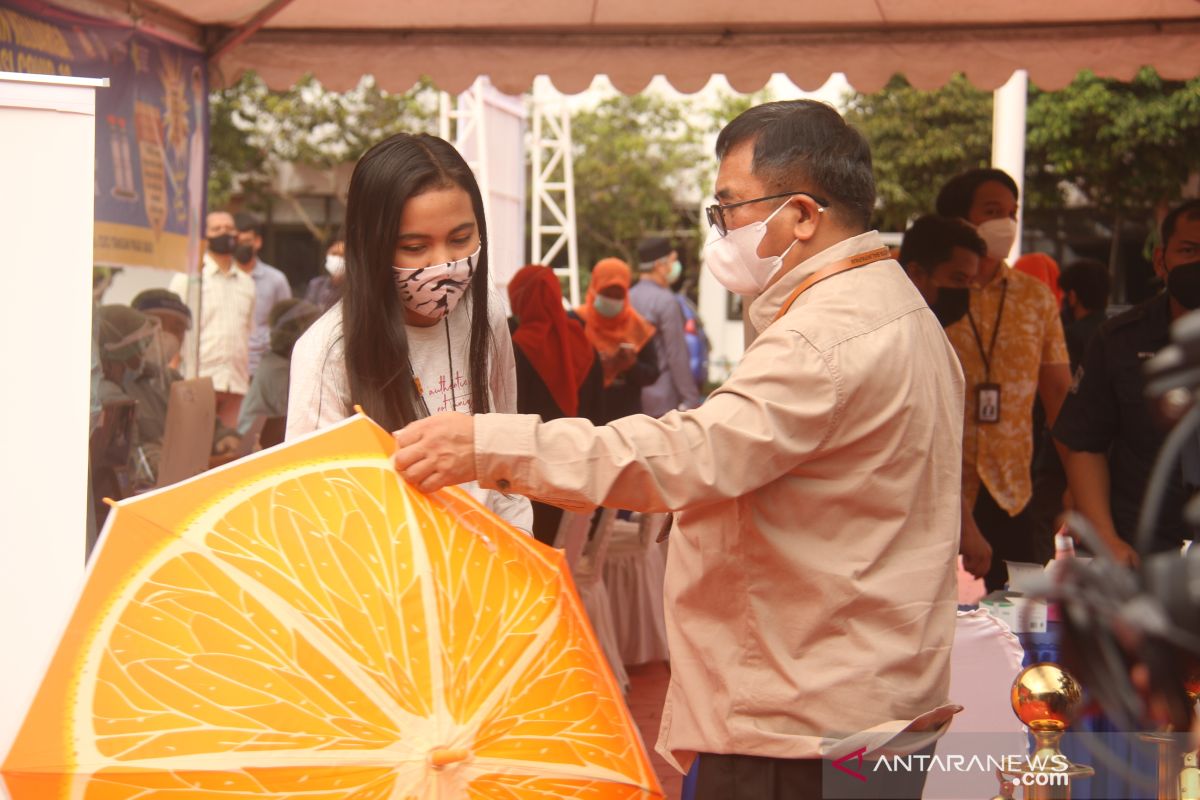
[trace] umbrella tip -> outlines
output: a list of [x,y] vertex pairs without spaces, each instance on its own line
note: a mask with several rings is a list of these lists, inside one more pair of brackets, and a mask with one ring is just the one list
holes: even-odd
[[111,508],[115,508],[117,501],[109,497],[102,497],[103,502]]
[[354,411],[359,415],[366,416],[366,414],[362,406],[354,403],[353,407]]
[[439,768],[455,763],[467,760],[470,755],[470,751],[466,749],[435,748],[430,754],[430,759],[433,766]]

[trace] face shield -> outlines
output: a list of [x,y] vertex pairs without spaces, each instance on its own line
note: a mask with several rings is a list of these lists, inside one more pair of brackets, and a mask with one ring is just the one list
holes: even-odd
[[148,354],[158,337],[160,325],[156,319],[126,306],[108,305],[98,309],[98,342],[101,361],[114,371],[122,371],[126,380],[140,375],[146,364],[159,361],[159,354]]
[[141,364],[136,374],[136,380],[150,384],[157,391],[161,391],[164,395],[169,391],[171,365],[180,352],[181,343],[176,335],[166,330],[157,319],[150,315],[154,328],[146,337],[146,345],[141,358]]

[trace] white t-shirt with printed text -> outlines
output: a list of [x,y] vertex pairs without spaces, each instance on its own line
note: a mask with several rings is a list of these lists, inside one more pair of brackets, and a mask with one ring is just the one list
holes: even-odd
[[[345,365],[342,332],[342,302],[336,303],[298,340],[292,353],[286,436],[289,440],[339,422],[353,414]],[[431,415],[453,410],[471,413],[470,356],[471,294],[466,294],[446,319],[428,328],[406,325],[412,368],[422,390],[422,397]],[[495,291],[489,291],[488,314],[493,346],[488,369],[489,411],[517,413],[516,363],[503,306]],[[532,509],[527,498],[485,489],[473,482],[460,486],[488,508],[514,526],[529,532],[532,527]]]

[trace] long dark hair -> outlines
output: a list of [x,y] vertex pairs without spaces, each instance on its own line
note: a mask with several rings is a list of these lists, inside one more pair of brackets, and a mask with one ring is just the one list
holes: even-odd
[[488,279],[487,234],[482,195],[469,166],[449,143],[433,135],[400,133],[372,147],[356,164],[349,187],[345,224],[346,276],[342,318],[346,370],[351,400],[387,430],[397,430],[424,414],[412,380],[403,304],[397,293],[393,268],[402,210],[409,198],[436,189],[461,188],[470,196],[482,245],[471,285],[462,301],[470,303],[470,357],[471,413],[489,412],[488,363],[492,340],[488,314]]

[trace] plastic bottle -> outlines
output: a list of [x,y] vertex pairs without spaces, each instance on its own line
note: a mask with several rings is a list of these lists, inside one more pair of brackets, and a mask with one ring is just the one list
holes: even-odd
[[1073,537],[1068,533],[1065,524],[1055,535],[1055,554],[1054,559],[1057,561],[1075,557],[1076,553]]
[[[1047,566],[1047,570],[1055,581],[1059,580],[1058,573],[1061,569],[1063,561],[1074,558],[1076,554],[1073,536],[1068,533],[1065,525],[1054,535],[1055,551],[1053,562]],[[1047,609],[1047,620],[1057,622],[1061,620],[1060,608],[1056,602],[1050,602]]]

